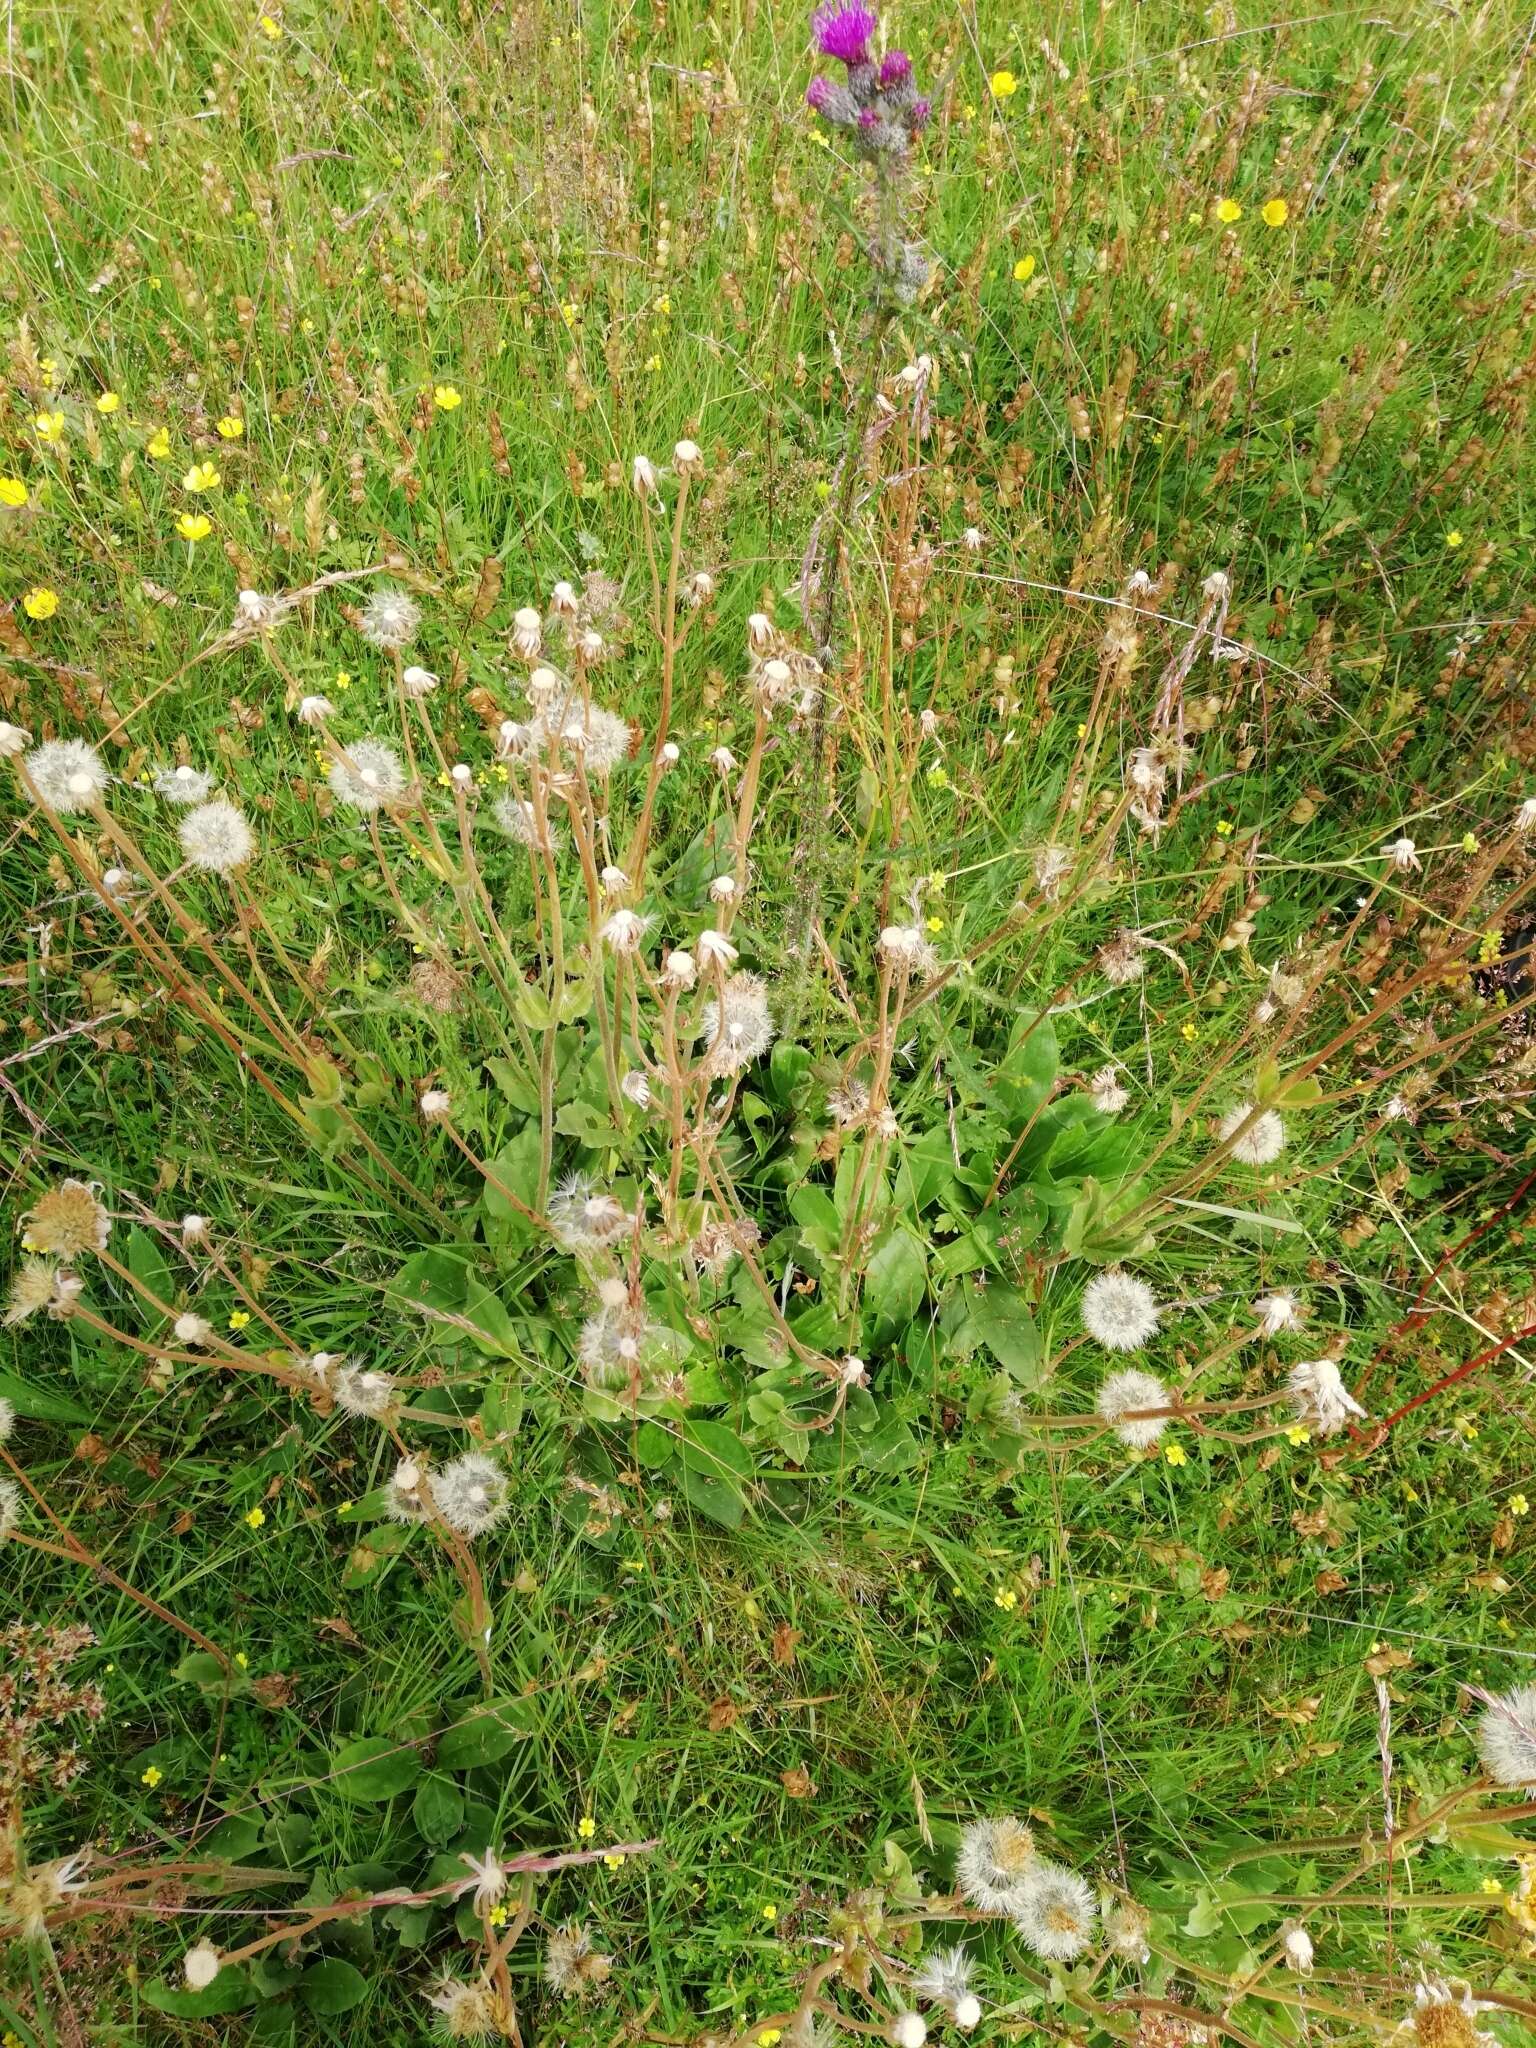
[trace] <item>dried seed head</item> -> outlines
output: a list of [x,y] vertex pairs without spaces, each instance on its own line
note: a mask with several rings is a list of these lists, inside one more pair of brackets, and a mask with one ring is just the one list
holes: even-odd
[[511,640],[514,652],[523,659],[534,660],[540,652],[542,645],[542,619],[537,609],[531,606],[523,606],[518,609],[514,616]]
[[80,739],[48,741],[34,748],[25,758],[25,770],[41,801],[59,815],[69,815],[89,808],[102,797],[110,782],[110,774],[97,751]]
[[612,1970],[612,1957],[596,1948],[589,1930],[582,1924],[565,1924],[549,1935],[544,1954],[544,1973],[547,1984],[562,1998],[586,1999],[607,1984]]
[[420,607],[405,591],[386,587],[371,593],[358,618],[358,629],[370,644],[383,651],[399,651],[414,638],[420,622]]
[[336,708],[329,698],[319,694],[302,697],[295,713],[302,724],[317,725],[336,715]]
[[1148,1448],[1162,1436],[1171,1418],[1159,1415],[1145,1415],[1138,1412],[1170,1406],[1168,1390],[1154,1375],[1135,1369],[1124,1369],[1109,1374],[1101,1385],[1095,1403],[1097,1413],[1112,1425],[1120,1441],[1133,1448]]
[[178,836],[182,851],[188,863],[202,872],[226,876],[236,872],[250,861],[256,847],[255,835],[243,813],[226,799],[218,798],[189,812],[179,825]]
[[1083,1295],[1082,1312],[1087,1333],[1108,1350],[1136,1351],[1158,1332],[1161,1311],[1150,1286],[1116,1267],[1093,1277],[1088,1283]]
[[754,612],[747,617],[747,633],[749,649],[754,652],[761,652],[771,645],[774,637],[773,623],[769,616],[760,612]]
[[105,1249],[110,1231],[110,1216],[90,1185],[70,1177],[39,1198],[35,1206],[22,1217],[23,1241],[26,1250],[53,1255],[66,1260]]
[[390,745],[375,739],[363,739],[352,744],[344,756],[333,761],[328,776],[329,786],[336,800],[366,816],[375,814],[381,807],[399,800],[406,788],[405,772],[399,757]]
[[1034,1835],[1025,1824],[1009,1815],[973,1823],[964,1830],[956,1864],[956,1886],[967,1900],[986,1912],[1008,1912],[1016,1902],[1036,1862]]
[[401,681],[407,695],[414,700],[420,700],[430,695],[439,687],[440,679],[436,673],[420,666],[412,665],[403,669]]
[[483,1452],[470,1452],[442,1468],[433,1483],[433,1500],[443,1520],[462,1534],[474,1536],[484,1533],[505,1517],[510,1508],[510,1483],[498,1461]]
[[28,730],[7,721],[0,720],[0,758],[13,758],[23,753],[32,737]]
[[1074,1872],[1039,1858],[1010,1916],[1022,1938],[1035,1953],[1049,1960],[1071,1962],[1091,1941],[1097,1907],[1089,1884]]
[[695,985],[697,978],[697,965],[694,955],[686,950],[674,949],[666,955],[662,976],[663,986],[686,991]]
[[642,454],[637,454],[633,457],[631,469],[631,487],[637,495],[647,498],[653,498],[659,494],[659,480],[657,470],[649,458]]
[[334,1375],[333,1393],[338,1406],[350,1413],[371,1419],[382,1420],[390,1414],[394,1404],[394,1382],[388,1373],[347,1366]]
[[703,473],[703,459],[701,450],[693,440],[684,438],[674,445],[673,462],[678,474],[684,477],[690,477]]
[[418,1107],[424,1121],[430,1123],[448,1120],[452,1113],[452,1096],[447,1090],[432,1088],[423,1091],[419,1098]]
[[216,1979],[222,1966],[221,1954],[209,1940],[203,1938],[184,1957],[184,1973],[187,1986],[192,1991],[206,1990]]
[[212,775],[185,764],[181,764],[173,768],[158,771],[153,778],[154,791],[164,800],[175,805],[191,805],[201,803],[207,796],[212,786]]
[[1366,1411],[1346,1390],[1337,1363],[1326,1358],[1300,1362],[1292,1368],[1287,1378],[1287,1395],[1298,1420],[1322,1437],[1334,1435],[1345,1426],[1350,1417],[1364,1418]]

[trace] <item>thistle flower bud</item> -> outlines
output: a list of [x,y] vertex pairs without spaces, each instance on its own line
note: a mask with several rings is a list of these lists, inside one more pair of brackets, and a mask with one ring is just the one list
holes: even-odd
[[703,465],[702,451],[694,441],[685,438],[678,441],[674,446],[673,455],[674,466],[680,476],[687,477],[702,473]]
[[631,485],[636,494],[645,497],[655,497],[659,490],[658,474],[653,463],[644,454],[637,454],[633,458],[631,472]]
[[576,614],[578,606],[577,594],[569,581],[561,580],[556,582],[551,593],[550,610],[555,616],[572,617]]
[[772,642],[774,631],[772,620],[765,613],[753,612],[747,619],[748,646],[751,651],[760,652],[767,648]]
[[336,708],[329,698],[319,694],[302,697],[297,707],[296,715],[300,722],[306,725],[318,725],[335,715]]
[[512,645],[514,652],[522,658],[532,660],[539,654],[542,644],[542,619],[536,608],[525,605],[516,611],[513,622]]
[[402,680],[406,694],[414,700],[419,700],[429,695],[439,687],[440,678],[436,673],[416,664],[403,669]]
[[433,1088],[424,1091],[419,1098],[418,1106],[423,1119],[428,1122],[444,1121],[451,1115],[452,1101],[450,1093],[444,1089]]
[[30,740],[31,736],[28,730],[7,721],[0,721],[0,758],[17,756],[24,751]]
[[718,964],[728,967],[739,958],[738,950],[723,933],[711,928],[700,933],[697,943],[698,955],[706,966]]

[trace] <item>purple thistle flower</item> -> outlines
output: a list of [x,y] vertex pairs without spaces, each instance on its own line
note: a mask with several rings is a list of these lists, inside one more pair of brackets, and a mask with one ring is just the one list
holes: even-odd
[[882,90],[907,83],[912,77],[912,61],[904,50],[896,49],[887,53],[882,61],[879,72],[879,84]]
[[878,25],[878,16],[874,9],[855,0],[828,0],[812,16],[812,30],[818,49],[826,56],[852,67],[867,62],[869,43]]
[[814,112],[823,113],[835,89],[832,82],[824,76],[818,75],[812,79],[805,92],[806,102]]
[[909,126],[914,133],[922,129],[928,122],[932,109],[931,99],[926,96],[921,96],[913,102],[907,116]]
[[882,118],[878,110],[872,107],[866,107],[861,110],[858,116],[858,124],[862,129],[871,130],[879,126]]

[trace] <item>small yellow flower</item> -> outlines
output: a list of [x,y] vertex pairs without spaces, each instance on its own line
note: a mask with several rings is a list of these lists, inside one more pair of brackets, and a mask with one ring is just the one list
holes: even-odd
[[944,890],[947,885],[948,877],[943,871],[931,871],[926,878],[926,885],[929,890],[936,893]]
[[1036,258],[1030,254],[1017,260],[1013,266],[1012,275],[1015,281],[1022,283],[1028,281],[1034,274],[1036,267]]
[[1231,821],[1225,820],[1219,820],[1215,829],[1218,836],[1225,838],[1230,837],[1236,828]]
[[654,354],[647,359],[645,366],[648,373],[655,374],[662,370],[663,364],[661,356]]
[[561,316],[568,328],[573,328],[579,316],[579,309],[574,301],[561,302],[560,309]]
[[211,460],[204,460],[193,464],[183,479],[183,487],[191,492],[200,493],[217,487],[221,480],[221,473]]
[[577,1833],[579,1838],[583,1840],[590,1840],[594,1838],[597,1830],[597,1825],[595,1819],[592,1815],[588,1814],[581,1817],[577,1825]]
[[150,1764],[141,1775],[140,1782],[152,1790],[161,1783],[163,1775],[158,1766]]
[[21,2037],[11,2030],[7,2029],[0,2037],[0,2048],[25,2048]]
[[1188,1462],[1187,1455],[1182,1446],[1176,1443],[1170,1443],[1164,1447],[1163,1456],[1168,1465],[1175,1468],[1185,1466]]
[[1011,1612],[1016,1609],[1018,1602],[1017,1592],[1011,1588],[998,1588],[993,1597],[995,1606],[1005,1612]]
[[237,1309],[231,1313],[228,1319],[228,1327],[233,1331],[238,1331],[248,1326],[251,1320],[250,1312],[243,1309]]
[[943,788],[948,786],[950,780],[947,771],[941,763],[935,762],[927,770],[926,779],[936,787]]
[[1444,535],[1444,544],[1448,550],[1456,550],[1464,545],[1464,536],[1459,529],[1452,529]]
[[243,1518],[246,1525],[253,1530],[258,1530],[265,1525],[266,1517],[264,1511],[260,1506],[255,1506],[248,1511]]
[[941,933],[946,927],[946,920],[935,914],[930,914],[926,920],[926,929],[933,934]]
[[1529,1514],[1530,1508],[1529,1500],[1523,1492],[1517,1492],[1510,1497],[1507,1504],[1509,1513],[1516,1518],[1522,1518]]
[[36,621],[44,621],[52,617],[58,610],[60,601],[56,592],[48,586],[37,586],[30,589],[23,595],[22,604],[27,616]]
[[167,458],[171,451],[169,432],[165,427],[159,427],[146,443],[145,452],[151,459],[160,460]]
[[354,1505],[353,1501],[349,1499],[342,1502],[337,1507],[336,1512],[338,1517],[343,1517],[348,1514]]
[[56,411],[38,413],[34,420],[34,428],[39,438],[45,442],[52,442],[62,439],[65,429],[65,420],[62,412]]
[[334,687],[339,691],[345,692],[351,688],[353,683],[353,677],[350,672],[338,671],[335,676]]
[[782,2030],[776,2027],[769,2027],[762,2030],[756,2037],[760,2048],[777,2048],[782,2038]]
[[152,274],[146,280],[147,288],[154,292],[161,291],[163,282],[160,276]]
[[504,1904],[498,1904],[491,1907],[487,1915],[487,1922],[493,1927],[500,1928],[506,1924],[509,1912]]
[[121,405],[120,395],[116,391],[109,390],[102,393],[95,402],[95,410],[102,415],[110,415],[118,411]]
[[761,1909],[761,1917],[767,1922],[775,1922],[778,1917],[778,1908],[776,1904],[770,1902],[764,1904]]
[[257,27],[268,40],[277,40],[281,33],[280,25],[277,19],[270,14],[264,13],[258,17]]
[[244,421],[239,415],[227,414],[217,419],[216,429],[221,438],[227,441],[239,440],[244,434]]
[[1010,99],[1018,90],[1018,80],[1012,72],[1003,68],[992,74],[989,81],[990,90],[994,99],[1000,101]]
[[1478,1427],[1469,1417],[1461,1416],[1455,1419],[1453,1426],[1457,1433],[1467,1442],[1475,1441],[1481,1435]]
[[458,408],[462,403],[461,394],[453,385],[439,384],[434,386],[433,398],[436,409],[443,412],[450,412]]
[[670,296],[662,293],[655,302],[655,312],[664,317],[670,316],[672,309]]
[[1294,1447],[1300,1447],[1311,1441],[1310,1432],[1304,1425],[1296,1424],[1287,1428],[1286,1433],[1288,1442]]
[[183,539],[194,543],[207,538],[212,531],[212,521],[205,515],[184,512],[178,517],[176,531]]
[[1476,834],[1470,830],[1463,835],[1460,844],[1462,850],[1467,853],[1474,853],[1479,850],[1479,842]]
[[1486,1877],[1481,1881],[1480,1888],[1483,1893],[1491,1895],[1501,1895],[1503,1891],[1502,1883],[1496,1877]]
[[1266,226],[1277,229],[1285,225],[1289,217],[1288,203],[1282,198],[1275,197],[1267,201],[1261,209],[1261,218]]
[[621,1867],[626,1859],[622,1853],[610,1853],[604,1855],[602,1859],[604,1866],[612,1871]]
[[26,505],[30,495],[26,484],[20,479],[7,476],[0,476],[0,504],[12,509],[17,509]]
[[1240,203],[1228,197],[1218,201],[1215,210],[1218,221],[1224,224],[1231,225],[1241,220],[1243,210]]
[[1180,1036],[1187,1043],[1193,1044],[1198,1040],[1199,1034],[1198,1027],[1192,1022],[1186,1022],[1180,1028]]

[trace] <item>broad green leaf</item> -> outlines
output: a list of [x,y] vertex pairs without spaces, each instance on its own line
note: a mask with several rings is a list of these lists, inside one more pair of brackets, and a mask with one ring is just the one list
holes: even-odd
[[422,1771],[422,1759],[414,1748],[387,1737],[365,1737],[345,1745],[333,1756],[328,1782],[332,1789],[353,1803],[379,1803],[413,1786]]
[[866,1318],[875,1337],[886,1336],[912,1319],[924,1298],[926,1287],[926,1261],[922,1242],[912,1232],[899,1225],[890,1227],[878,1240],[868,1260],[865,1274],[864,1303]]
[[439,1769],[451,1771],[466,1770],[499,1761],[519,1745],[534,1731],[534,1710],[528,1701],[511,1696],[480,1703],[465,1712],[444,1730],[437,1744],[435,1761]]
[[1023,1019],[1016,1028],[1010,1048],[992,1075],[992,1094],[1016,1131],[1026,1123],[1049,1097],[1059,1069],[1059,1051],[1054,1026],[1049,1017]]
[[727,1478],[732,1475],[750,1480],[753,1468],[751,1454],[733,1429],[715,1419],[686,1420],[681,1426],[678,1447],[682,1462],[688,1469]]
[[1031,1311],[1020,1290],[998,1282],[969,1291],[971,1331],[1017,1384],[1031,1388],[1040,1386],[1046,1376],[1044,1349]]
[[450,1841],[463,1825],[465,1806],[463,1794],[458,1786],[444,1776],[433,1775],[423,1778],[416,1790],[412,1810],[416,1826],[425,1841],[435,1845]]
[[174,2017],[196,2019],[242,2011],[256,2002],[257,1994],[243,1971],[237,1968],[223,1968],[210,1986],[196,1992],[158,1980],[144,1986],[139,1995],[152,2009]]
[[81,1427],[88,1426],[91,1418],[87,1411],[63,1396],[36,1388],[12,1374],[0,1370],[0,1397],[8,1401],[16,1414],[25,1419]]
[[744,1518],[745,1501],[735,1480],[717,1476],[680,1465],[677,1474],[679,1489],[690,1504],[710,1519],[729,1529],[739,1528]]
[[368,1981],[351,1963],[335,1956],[326,1958],[305,1971],[297,1986],[297,1994],[311,2011],[325,2015],[336,2015],[351,2010],[368,1996]]
[[[158,1299],[169,1307],[173,1305],[173,1282],[157,1241],[141,1227],[135,1226],[128,1231],[125,1262],[137,1281]],[[156,1329],[162,1326],[167,1318],[142,1295],[135,1291],[134,1300],[140,1321],[148,1328]]]

